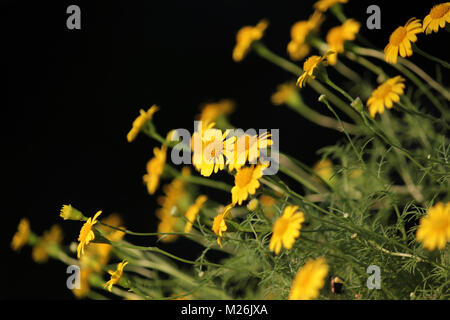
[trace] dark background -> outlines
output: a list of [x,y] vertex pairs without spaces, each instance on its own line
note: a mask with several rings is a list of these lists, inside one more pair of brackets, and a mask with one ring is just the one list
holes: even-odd
[[[54,223],[60,223],[65,231],[65,244],[76,240],[81,224],[76,222],[64,222],[58,217],[60,206],[70,203],[89,216],[102,209],[105,216],[112,212],[120,213],[129,229],[148,232],[155,230],[155,198],[148,195],[142,180],[146,164],[156,143],[142,134],[131,144],[126,141],[126,135],[140,109],[157,103],[162,108],[154,117],[158,130],[164,134],[170,129],[181,127],[192,130],[193,119],[202,103],[227,98],[234,99],[238,108],[231,117],[232,124],[242,128],[280,128],[280,149],[312,165],[318,158],[316,149],[334,143],[341,138],[339,134],[308,123],[287,108],[271,106],[270,97],[277,84],[294,78],[289,74],[251,53],[242,63],[233,63],[231,56],[237,30],[244,25],[254,25],[263,17],[271,22],[263,41],[275,52],[286,57],[286,46],[290,39],[290,27],[294,22],[309,18],[312,1],[71,1],[3,1],[1,7],[2,52],[7,55],[2,60],[2,72],[6,77],[6,102],[2,109],[2,116],[3,183],[1,210],[1,283],[0,298],[72,299],[73,295],[65,286],[66,279],[65,266],[55,260],[40,266],[31,260],[31,247],[24,247],[20,253],[11,252],[9,245],[20,218],[29,217],[34,232],[40,234]],[[346,14],[362,23],[361,32],[381,49],[386,45],[390,32],[413,16],[423,19],[435,2],[391,1],[351,1],[343,8]],[[382,12],[382,30],[366,30],[366,9],[369,4],[379,4]],[[79,4],[82,14],[82,30],[66,29],[66,7],[71,4]],[[310,105],[322,111],[315,92],[307,88],[304,92]],[[442,46],[437,37],[430,37],[427,51],[446,56],[441,52],[428,49]],[[338,21],[329,15],[322,31],[336,25]],[[212,194],[219,201],[228,201],[220,194]],[[155,239],[145,239],[149,246]],[[173,248],[182,246],[179,241]]]

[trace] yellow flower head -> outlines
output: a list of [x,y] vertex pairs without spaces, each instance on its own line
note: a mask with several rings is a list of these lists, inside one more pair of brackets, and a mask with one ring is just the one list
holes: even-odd
[[105,283],[104,288],[107,288],[109,292],[112,292],[112,286],[118,283],[123,274],[123,271],[124,267],[129,263],[125,260],[118,264],[116,271],[109,271],[107,272],[111,275],[111,279],[107,282]]
[[324,258],[321,257],[314,260],[307,261],[305,265],[298,271],[293,281],[289,295],[289,300],[307,300],[316,299],[319,295],[319,290],[323,287],[325,283],[325,279],[328,273],[329,268]]
[[94,216],[93,218],[89,218],[82,227],[78,238],[79,244],[77,248],[77,256],[79,260],[82,255],[84,255],[85,249],[85,248],[89,243],[95,239],[95,235],[92,229],[94,225],[98,222],[97,220],[98,216],[102,213],[102,211],[98,211]]
[[273,233],[269,245],[269,250],[274,251],[277,256],[280,252],[282,246],[287,249],[291,249],[294,243],[296,238],[300,236],[301,225],[305,220],[303,212],[297,211],[299,206],[287,206],[284,210],[282,216],[277,220],[273,226]]
[[250,201],[249,202],[247,205],[247,209],[252,212],[256,211],[258,209],[259,203],[258,199],[255,198]]
[[296,87],[295,83],[291,82],[287,83],[284,83],[277,86],[277,90],[276,92],[272,94],[271,99],[272,104],[277,105],[281,105],[286,103],[295,96],[296,92]]
[[418,228],[416,236],[417,240],[423,243],[423,247],[431,251],[437,248],[443,250],[446,244],[446,243],[450,241],[450,201],[444,205],[443,203],[439,202],[428,210],[427,215],[420,220],[419,228]]
[[319,0],[314,4],[314,8],[322,12],[325,12],[331,7],[338,3],[346,3],[349,1],[347,0]]
[[89,278],[92,273],[93,273],[92,269],[80,267],[80,288],[78,289],[74,288],[72,291],[76,298],[80,299],[85,297],[89,292],[90,291]]
[[431,9],[429,14],[424,18],[423,23],[423,30],[427,35],[433,32],[437,32],[439,28],[444,28],[446,23],[450,23],[450,2],[447,2],[436,5]]
[[413,53],[411,46],[411,43],[417,42],[417,34],[422,32],[422,27],[419,19],[412,18],[407,21],[407,23],[403,26],[398,27],[390,36],[389,41],[384,50],[385,56],[385,61],[391,63],[395,64],[399,53],[403,57],[411,56]]
[[348,19],[340,26],[335,27],[329,30],[326,37],[326,41],[329,45],[329,49],[337,53],[332,55],[328,58],[328,62],[332,65],[336,64],[337,60],[337,54],[344,52],[344,41],[351,41],[355,39],[356,35],[359,31],[360,27],[360,23],[352,19]]
[[328,159],[325,159],[318,161],[312,168],[315,173],[325,181],[329,182],[333,174],[333,163]]
[[164,171],[164,167],[166,160],[167,146],[163,145],[160,149],[155,147],[153,151],[155,156],[149,160],[146,166],[147,173],[143,176],[143,180],[147,187],[148,193],[153,196],[159,184],[160,177]]
[[229,157],[228,165],[230,171],[234,169],[240,169],[247,161],[247,160],[251,163],[255,163],[260,155],[260,151],[266,149],[274,143],[270,138],[271,135],[267,132],[262,133],[264,134],[251,136],[252,135],[246,134],[240,135],[236,140],[233,150],[233,160]]
[[367,101],[367,107],[368,105],[370,115],[374,118],[377,113],[383,114],[385,107],[389,109],[393,107],[393,103],[399,101],[402,94],[403,96],[405,85],[403,82],[406,80],[400,76],[396,76],[389,79],[376,88],[372,93],[370,97]]
[[11,245],[12,250],[17,251],[21,249],[27,242],[30,234],[30,224],[28,219],[24,218],[22,219],[21,219],[19,223],[17,232],[14,235],[12,240]]
[[82,220],[85,218],[82,213],[78,210],[74,208],[70,205],[63,205],[60,212],[60,217],[61,217],[65,220]]
[[185,215],[185,216],[187,220],[184,231],[185,233],[189,233],[191,230],[196,217],[203,205],[207,200],[207,196],[203,195],[200,195],[196,200],[194,204],[189,207]]
[[158,111],[159,107],[155,105],[154,105],[146,112],[141,109],[140,111],[140,115],[135,119],[132,125],[132,128],[127,135],[127,138],[128,142],[132,142],[136,137],[142,128],[147,122],[148,121],[152,119],[154,113]]
[[265,163],[266,164],[251,165],[253,166],[238,169],[235,175],[235,186],[231,189],[232,197],[232,203],[234,204],[238,203],[240,205],[247,199],[249,194],[255,194],[256,190],[261,186],[259,180],[263,175],[263,170],[267,168],[269,164]]
[[218,235],[217,242],[220,247],[222,247],[222,243],[221,240],[223,236],[223,233],[227,230],[227,226],[225,220],[226,219],[231,215],[231,211],[230,211],[234,206],[233,202],[225,207],[221,213],[220,213],[214,218],[213,223],[212,229],[215,234]]
[[311,56],[304,62],[303,69],[303,74],[299,77],[297,81],[297,85],[301,88],[305,86],[306,82],[310,79],[315,79],[315,77],[314,73],[321,63],[329,57],[330,55],[335,54],[333,51],[327,51],[323,56],[319,56],[315,55]]
[[61,243],[63,238],[63,233],[61,227],[58,225],[53,225],[49,231],[45,231],[42,237],[39,238],[37,244],[33,248],[32,252],[32,256],[33,260],[37,263],[43,263],[47,261],[49,257],[48,250],[49,246],[57,244],[57,245]]
[[231,100],[224,99],[215,103],[210,103],[206,104],[202,107],[200,115],[199,114],[198,119],[205,125],[215,121],[219,117],[223,115],[227,115],[233,112],[235,105]]
[[268,20],[262,20],[255,26],[245,26],[241,28],[238,32],[236,36],[236,44],[233,50],[233,55],[232,53],[233,60],[237,62],[242,61],[248,52],[253,41],[260,40],[263,36],[265,30],[268,26]]
[[308,20],[299,21],[293,24],[291,28],[291,40],[288,44],[287,51],[289,55],[292,60],[297,61],[303,59],[310,51],[310,47],[306,40],[310,32],[317,32],[324,19],[324,15],[317,11],[315,11],[309,18]]

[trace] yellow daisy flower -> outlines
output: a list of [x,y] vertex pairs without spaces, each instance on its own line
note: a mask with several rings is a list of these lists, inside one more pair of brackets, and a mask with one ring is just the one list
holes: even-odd
[[367,106],[368,106],[371,117],[375,117],[376,113],[383,114],[385,107],[389,109],[393,107],[393,103],[399,101],[402,94],[403,96],[405,85],[403,82],[406,80],[400,76],[396,76],[389,79],[376,88],[372,93],[372,94],[367,101]]
[[420,220],[419,228],[418,228],[416,236],[417,240],[423,243],[423,247],[431,251],[437,248],[442,250],[450,240],[450,201],[444,205],[443,203],[439,202],[428,210],[427,215]]
[[263,175],[263,170],[267,168],[269,163],[263,164],[253,165],[249,167],[245,167],[237,170],[235,177],[235,186],[231,189],[232,197],[232,203],[234,204],[238,203],[240,205],[247,199],[249,194],[255,194],[256,190],[261,186],[259,180]]
[[407,23],[403,26],[398,27],[390,36],[389,41],[384,50],[385,56],[385,61],[391,63],[395,64],[399,53],[403,57],[411,56],[413,53],[411,46],[411,43],[417,42],[417,34],[422,32],[422,27],[419,19],[412,18],[407,21]]
[[324,19],[324,15],[317,11],[315,11],[309,18],[308,20],[299,21],[293,24],[291,28],[291,40],[288,44],[287,51],[291,59],[295,61],[302,60],[310,51],[310,47],[306,40],[306,39],[310,32],[317,32],[320,26]]
[[444,28],[446,23],[450,23],[450,2],[438,4],[432,7],[429,14],[424,18],[423,23],[423,31],[427,34],[434,32],[438,32],[439,27]]
[[343,4],[348,2],[348,0],[319,0],[314,4],[314,8],[322,12],[325,12],[331,7],[338,3],[342,3]]
[[297,81],[297,85],[301,88],[305,86],[306,82],[310,79],[315,79],[315,77],[314,73],[321,63],[331,55],[335,53],[332,51],[327,51],[323,56],[319,56],[315,55],[311,56],[304,62],[303,69],[303,74],[299,77]]
[[223,236],[223,233],[227,230],[227,226],[225,220],[226,219],[231,215],[231,211],[230,211],[234,206],[233,202],[225,207],[221,213],[220,213],[214,218],[213,223],[212,229],[215,234],[218,235],[217,242],[220,247],[222,247],[222,243],[221,240]]
[[141,109],[140,111],[140,115],[135,119],[132,125],[132,128],[127,135],[127,138],[128,142],[132,142],[135,139],[139,132],[142,128],[147,122],[148,121],[152,119],[154,113],[158,111],[159,109],[158,105],[154,105],[146,112]]
[[321,257],[314,260],[310,259],[301,269],[299,269],[293,281],[290,291],[289,296],[289,300],[307,300],[316,299],[319,295],[319,290],[323,287],[325,283],[325,279],[328,273],[329,268],[326,261],[323,257]]
[[247,205],[247,209],[252,212],[256,211],[258,208],[259,207],[259,203],[258,199],[255,198],[250,201],[249,201]]
[[102,211],[98,211],[94,216],[93,218],[89,218],[82,227],[78,238],[79,244],[77,248],[77,256],[79,260],[82,255],[84,255],[85,249],[85,248],[89,243],[95,239],[95,235],[92,229],[94,225],[98,222],[97,220],[98,216],[102,213]]
[[231,100],[224,99],[215,103],[210,103],[206,104],[202,107],[201,112],[198,118],[204,124],[208,124],[212,122],[216,121],[216,119],[222,115],[227,115],[233,112],[235,105]]
[[337,54],[344,52],[344,45],[345,41],[351,41],[355,39],[356,35],[359,31],[360,27],[360,23],[352,19],[348,19],[341,25],[333,28],[329,30],[326,37],[326,41],[329,45],[329,49],[336,53],[335,55],[331,55],[328,59],[328,62],[332,65],[336,64],[337,60]]
[[84,220],[85,218],[83,214],[81,212],[70,205],[63,205],[60,211],[60,217],[61,217],[65,220],[75,220],[79,221],[80,220]]
[[303,212],[297,211],[299,206],[286,206],[281,217],[277,220],[273,226],[273,233],[269,245],[269,250],[274,251],[277,256],[280,252],[282,246],[287,249],[291,249],[294,243],[296,238],[300,236],[301,225],[305,220]]
[[19,223],[17,232],[14,235],[12,240],[11,245],[12,250],[17,251],[18,251],[27,243],[30,233],[30,224],[28,219],[24,218],[22,219],[21,219]]
[[117,284],[122,276],[124,267],[129,263],[125,260],[118,264],[116,271],[109,271],[107,272],[111,275],[111,279],[105,283],[104,288],[107,288],[109,292],[112,292],[112,289],[113,285]]
[[191,230],[196,217],[203,205],[207,200],[207,196],[203,195],[200,195],[196,200],[194,204],[189,207],[185,215],[185,216],[187,220],[184,231],[185,233],[189,233]]
[[260,40],[263,36],[264,32],[268,25],[268,20],[262,20],[255,26],[245,26],[241,28],[238,32],[236,36],[236,44],[233,50],[232,56],[234,61],[238,62],[243,60],[248,52],[253,41]]
[[48,250],[49,246],[57,244],[57,245],[61,243],[63,238],[63,233],[61,227],[58,225],[53,225],[49,231],[45,231],[42,237],[39,238],[37,244],[33,248],[32,252],[32,256],[33,260],[37,263],[42,263],[47,262],[49,257]]
[[[271,134],[265,131],[262,135],[256,135],[252,136],[248,134],[244,134],[238,137],[234,145],[233,152],[233,160],[228,160],[228,165],[230,171],[234,169],[239,169],[245,164],[247,160],[251,163],[255,163],[260,155],[260,151],[267,148],[273,144],[273,142],[270,138]],[[232,159],[229,156],[228,159]]]
[[284,83],[277,86],[277,88],[276,92],[272,94],[271,99],[272,104],[278,106],[287,103],[291,98],[295,96],[296,90],[296,86],[294,82],[290,82],[288,83]]
[[148,193],[153,196],[159,184],[160,178],[164,170],[164,166],[166,161],[167,147],[165,144],[160,149],[156,147],[153,149],[154,157],[149,160],[146,166],[147,173],[143,176],[143,180],[147,187]]
[[333,174],[333,163],[328,159],[324,159],[322,160],[317,162],[312,168],[315,173],[325,181],[329,182]]

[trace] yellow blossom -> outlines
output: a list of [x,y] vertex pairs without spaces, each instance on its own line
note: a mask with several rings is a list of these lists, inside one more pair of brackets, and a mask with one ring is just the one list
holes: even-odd
[[299,77],[297,81],[297,85],[301,88],[305,86],[306,82],[310,79],[315,79],[315,74],[314,74],[316,70],[322,62],[330,56],[330,55],[335,54],[333,51],[327,51],[323,56],[319,56],[315,55],[311,56],[304,62],[303,69],[303,74]]
[[222,242],[221,242],[223,235],[223,233],[227,231],[227,226],[225,220],[226,219],[231,215],[231,211],[230,211],[234,206],[233,202],[225,207],[221,213],[220,213],[214,218],[213,223],[212,229],[215,234],[218,235],[217,242],[220,247],[222,247]]
[[76,298],[80,299],[86,297],[90,290],[89,279],[90,276],[93,272],[93,270],[89,268],[85,268],[81,267],[80,270],[80,286],[77,290],[77,288],[72,289],[72,291]]
[[163,145],[160,149],[156,147],[153,149],[154,157],[149,160],[146,166],[147,173],[143,176],[143,180],[147,187],[148,193],[153,196],[159,184],[160,177],[164,171],[164,167],[166,160],[167,146]]
[[185,216],[187,220],[184,231],[185,233],[189,233],[191,230],[196,217],[203,205],[207,200],[207,196],[203,195],[200,195],[196,200],[194,204],[189,207],[185,215]]
[[43,263],[47,261],[49,257],[48,250],[49,247],[56,244],[57,245],[61,243],[63,238],[63,233],[61,227],[58,225],[53,225],[49,231],[45,231],[42,237],[39,238],[37,244],[33,248],[32,253],[32,257],[35,262],[39,263]]
[[93,218],[89,218],[82,227],[78,238],[79,243],[77,249],[77,256],[79,260],[82,255],[83,255],[85,251],[85,247],[92,241],[95,239],[95,235],[93,230],[92,230],[94,225],[98,222],[97,220],[98,216],[102,213],[102,211],[98,211],[94,216]]
[[17,232],[14,235],[11,243],[11,247],[14,251],[18,251],[19,250],[27,243],[30,233],[30,224],[28,219],[24,218],[22,219],[21,219],[19,223]]
[[403,95],[405,85],[403,82],[406,80],[400,76],[396,76],[389,79],[376,88],[372,93],[370,97],[367,101],[367,107],[368,105],[370,115],[374,118],[377,113],[382,114],[385,108],[392,108],[394,103],[400,101],[400,96]]
[[331,7],[338,3],[346,3],[349,1],[347,0],[319,0],[314,4],[314,8],[322,12],[325,12]]
[[109,271],[107,272],[111,275],[111,279],[105,283],[104,288],[107,288],[109,292],[112,292],[112,286],[118,283],[122,276],[124,267],[129,263],[125,260],[118,264],[116,271]]
[[63,205],[60,212],[60,217],[61,217],[65,220],[81,220],[85,219],[85,218],[81,212],[70,205]]
[[250,201],[249,202],[247,205],[247,209],[252,212],[256,211],[258,209],[259,203],[258,199],[255,198]]
[[428,210],[427,215],[420,220],[419,228],[418,228],[416,236],[417,240],[423,243],[423,247],[431,251],[437,248],[441,250],[445,248],[446,243],[450,241],[450,202],[443,204],[441,201]]
[[234,108],[234,103],[230,100],[225,99],[214,103],[210,103],[206,104],[202,107],[200,115],[199,115],[197,120],[202,121],[203,126],[208,124],[216,121],[216,119],[222,115],[227,115],[233,112]]
[[291,28],[291,40],[288,44],[287,51],[291,59],[295,61],[302,60],[305,56],[309,54],[310,50],[310,46],[307,42],[307,36],[312,32],[317,32],[320,26],[324,19],[324,15],[317,11],[315,11],[309,18],[308,20],[299,21],[293,24]]
[[289,300],[307,300],[316,299],[319,295],[320,289],[324,286],[326,277],[328,273],[329,268],[325,259],[321,257],[314,260],[307,261],[305,265],[300,269],[298,271],[293,281],[290,291],[289,296]]
[[330,180],[333,175],[333,163],[328,159],[324,159],[319,161],[312,167],[313,171],[321,178],[325,181],[330,182]]
[[270,138],[271,134],[265,132],[259,135],[241,134],[235,141],[234,147],[231,149],[233,153],[232,157],[228,157],[228,165],[230,172],[234,169],[239,169],[248,161],[255,164],[260,155],[260,151],[266,149],[274,143]]
[[398,27],[390,36],[389,41],[384,50],[385,56],[385,61],[391,63],[395,64],[399,53],[403,57],[411,56],[413,53],[411,46],[411,43],[417,42],[417,34],[422,32],[422,27],[419,19],[412,18],[407,21],[407,23],[403,26]]
[[450,23],[450,2],[438,4],[432,7],[429,14],[424,18],[423,23],[423,31],[427,34],[434,32],[438,32],[439,27],[444,28],[446,23]]
[[147,122],[152,119],[154,113],[158,111],[159,107],[155,105],[152,106],[152,107],[147,110],[149,111],[140,110],[140,114],[134,121],[132,125],[132,128],[127,135],[127,138],[128,142],[132,142],[136,137],[140,131]]
[[329,49],[336,53],[335,55],[331,55],[328,59],[329,65],[335,65],[337,61],[337,54],[344,52],[344,45],[345,41],[350,41],[354,40],[360,28],[360,23],[352,19],[348,19],[341,25],[333,28],[328,31],[326,38],[326,42],[328,43]]
[[303,212],[298,211],[298,206],[286,206],[281,217],[277,220],[273,226],[273,231],[272,236],[270,240],[269,247],[270,251],[274,251],[277,256],[280,252],[282,246],[287,249],[291,249],[295,241],[300,235],[301,224],[305,221]]
[[296,93],[296,86],[294,82],[290,82],[288,83],[283,83],[277,86],[277,91],[271,95],[271,103],[278,106],[286,103],[294,97]]
[[237,170],[235,177],[235,186],[231,189],[232,197],[232,203],[234,204],[238,203],[240,205],[247,199],[249,194],[255,194],[256,190],[261,186],[259,180],[263,175],[263,170],[268,167],[268,164],[258,164],[257,166],[253,165],[249,167],[245,167]]
[[236,36],[236,44],[233,50],[233,55],[232,53],[233,60],[237,62],[242,61],[248,52],[252,43],[253,42],[259,40],[263,37],[264,32],[268,25],[268,20],[262,20],[255,26],[245,26],[241,28],[238,32]]

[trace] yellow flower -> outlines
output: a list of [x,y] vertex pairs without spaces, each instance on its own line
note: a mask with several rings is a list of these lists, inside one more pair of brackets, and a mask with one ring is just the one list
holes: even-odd
[[82,267],[81,269],[80,267],[80,288],[78,289],[74,288],[72,291],[76,298],[80,299],[85,297],[89,292],[90,291],[89,278],[92,273],[92,269]]
[[262,20],[255,26],[245,26],[241,28],[238,32],[236,36],[236,44],[233,50],[233,55],[232,53],[233,60],[237,62],[242,61],[248,52],[253,41],[260,40],[263,36],[264,32],[268,25],[268,20]]
[[61,217],[65,220],[82,220],[85,218],[82,213],[78,210],[74,208],[70,205],[63,205],[60,212],[60,217]]
[[315,173],[321,178],[325,181],[329,182],[333,174],[333,163],[328,159],[324,159],[322,160],[317,162],[312,168]]
[[337,53],[332,55],[328,58],[328,62],[332,65],[336,64],[337,60],[337,54],[344,52],[344,45],[345,41],[351,41],[355,39],[356,35],[359,31],[360,27],[360,23],[352,19],[348,19],[340,26],[335,27],[329,30],[326,37],[326,41],[329,45],[329,49]]
[[227,159],[233,150],[233,145],[236,137],[228,138],[227,140],[228,130],[223,133],[220,129],[212,128],[216,123],[209,123],[205,130],[198,128],[202,132],[197,131],[193,133],[192,142],[193,150],[192,161],[195,168],[204,176],[210,176],[213,172],[216,173],[220,170],[223,170],[225,166],[225,156]]
[[303,69],[303,74],[299,77],[297,81],[297,85],[301,88],[305,86],[306,82],[310,79],[315,79],[315,77],[314,73],[321,63],[331,55],[335,53],[332,51],[327,51],[323,56],[319,56],[315,55],[311,56],[304,62]]
[[384,50],[385,56],[385,61],[391,63],[395,64],[399,53],[403,57],[411,56],[413,53],[411,46],[411,43],[417,42],[417,34],[422,32],[422,27],[419,19],[412,18],[407,21],[407,23],[403,26],[398,27],[390,36],[389,41]]
[[56,244],[61,244],[63,237],[62,228],[58,225],[53,225],[49,231],[45,231],[42,237],[39,238],[37,244],[33,248],[32,252],[32,256],[33,260],[37,263],[43,263],[47,261],[49,257],[48,252],[49,247]]
[[234,103],[230,100],[225,99],[214,103],[210,103],[206,104],[202,107],[201,112],[198,118],[202,122],[203,126],[212,122],[216,121],[216,119],[222,115],[227,115],[233,112],[234,108]]
[[291,82],[287,83],[284,83],[277,86],[277,90],[276,92],[272,94],[271,99],[272,104],[277,105],[281,105],[287,103],[291,98],[295,96],[296,92],[296,87],[295,83]]
[[370,114],[373,118],[378,113],[383,114],[385,107],[389,109],[393,107],[393,103],[399,101],[402,94],[403,96],[405,85],[403,82],[406,80],[400,76],[396,76],[389,79],[376,88],[372,93],[370,97],[367,101],[367,105],[369,109]]
[[203,205],[207,200],[207,196],[203,195],[200,195],[196,200],[194,204],[189,207],[185,215],[185,216],[187,220],[184,231],[185,233],[189,233],[191,230],[196,217]]
[[95,235],[92,229],[94,225],[98,222],[97,220],[98,216],[102,213],[102,211],[98,211],[94,216],[93,218],[89,218],[82,227],[78,238],[79,244],[77,248],[77,256],[79,260],[82,255],[83,255],[85,251],[85,247],[92,241],[95,239]]
[[258,199],[255,198],[250,201],[249,202],[247,205],[247,209],[252,212],[256,211],[258,209],[259,203]]
[[303,212],[297,210],[299,206],[286,206],[281,217],[277,220],[273,226],[273,233],[269,245],[269,250],[274,251],[277,256],[280,252],[282,246],[287,249],[291,249],[295,241],[300,235],[301,224],[305,221]]
[[297,273],[293,281],[289,295],[289,300],[307,300],[316,299],[319,295],[320,289],[324,286],[325,282],[325,277],[327,276],[329,268],[324,258],[321,257],[314,260],[310,259]]
[[155,105],[154,105],[146,112],[141,109],[140,111],[140,115],[135,119],[132,125],[132,128],[127,135],[127,138],[128,142],[132,142],[135,139],[139,132],[142,128],[147,122],[148,121],[152,119],[154,113],[158,111],[159,107]]
[[22,219],[21,219],[19,223],[17,232],[14,235],[12,240],[11,245],[12,250],[17,251],[21,249],[27,242],[30,234],[30,224],[28,219],[24,218]]
[[263,175],[263,170],[268,167],[268,164],[258,164],[257,166],[253,165],[249,167],[245,167],[237,170],[235,177],[235,186],[231,189],[232,197],[232,203],[234,204],[238,203],[240,205],[247,199],[249,194],[253,195],[260,186],[259,180]]
[[293,24],[291,28],[291,40],[288,44],[287,51],[289,55],[292,60],[297,61],[303,59],[310,51],[310,47],[306,40],[310,32],[317,32],[320,26],[324,19],[324,16],[320,12],[316,11],[308,18],[310,19],[299,21]]
[[[274,143],[270,138],[271,134],[265,132],[260,135],[256,135],[252,136],[248,134],[241,135],[237,138],[233,148],[232,147],[233,155],[233,160],[228,161],[229,170],[239,169],[245,164],[247,160],[251,163],[255,163],[258,158],[259,158],[261,150],[266,149]],[[231,152],[228,153],[231,155]],[[232,157],[228,157],[229,159]]]
[[349,1],[347,0],[319,0],[314,4],[314,8],[317,10],[324,12],[326,12],[329,8],[338,3],[346,3]]
[[227,226],[225,220],[226,219],[231,215],[231,211],[230,211],[234,206],[233,202],[225,207],[221,213],[220,213],[214,218],[213,223],[212,229],[215,234],[218,235],[217,242],[220,247],[222,247],[222,243],[221,240],[223,236],[223,233],[227,230]]
[[129,263],[125,260],[118,264],[116,271],[109,271],[107,272],[111,275],[111,279],[105,283],[104,288],[107,288],[109,292],[112,292],[112,286],[118,283],[123,274],[123,271],[124,267]]
[[446,243],[450,241],[450,201],[444,205],[443,203],[439,202],[428,210],[427,215],[420,220],[419,228],[418,228],[416,236],[417,240],[423,243],[423,247],[431,251],[437,248],[443,250],[446,244]]
[[429,14],[424,18],[423,23],[423,31],[427,34],[438,31],[439,27],[444,28],[446,23],[450,23],[450,1],[445,3],[437,4],[431,9]]
[[147,173],[143,176],[143,180],[147,187],[148,193],[153,196],[159,184],[160,177],[164,170],[164,166],[166,161],[167,146],[163,145],[160,149],[156,147],[153,149],[154,157],[147,162],[146,169]]

